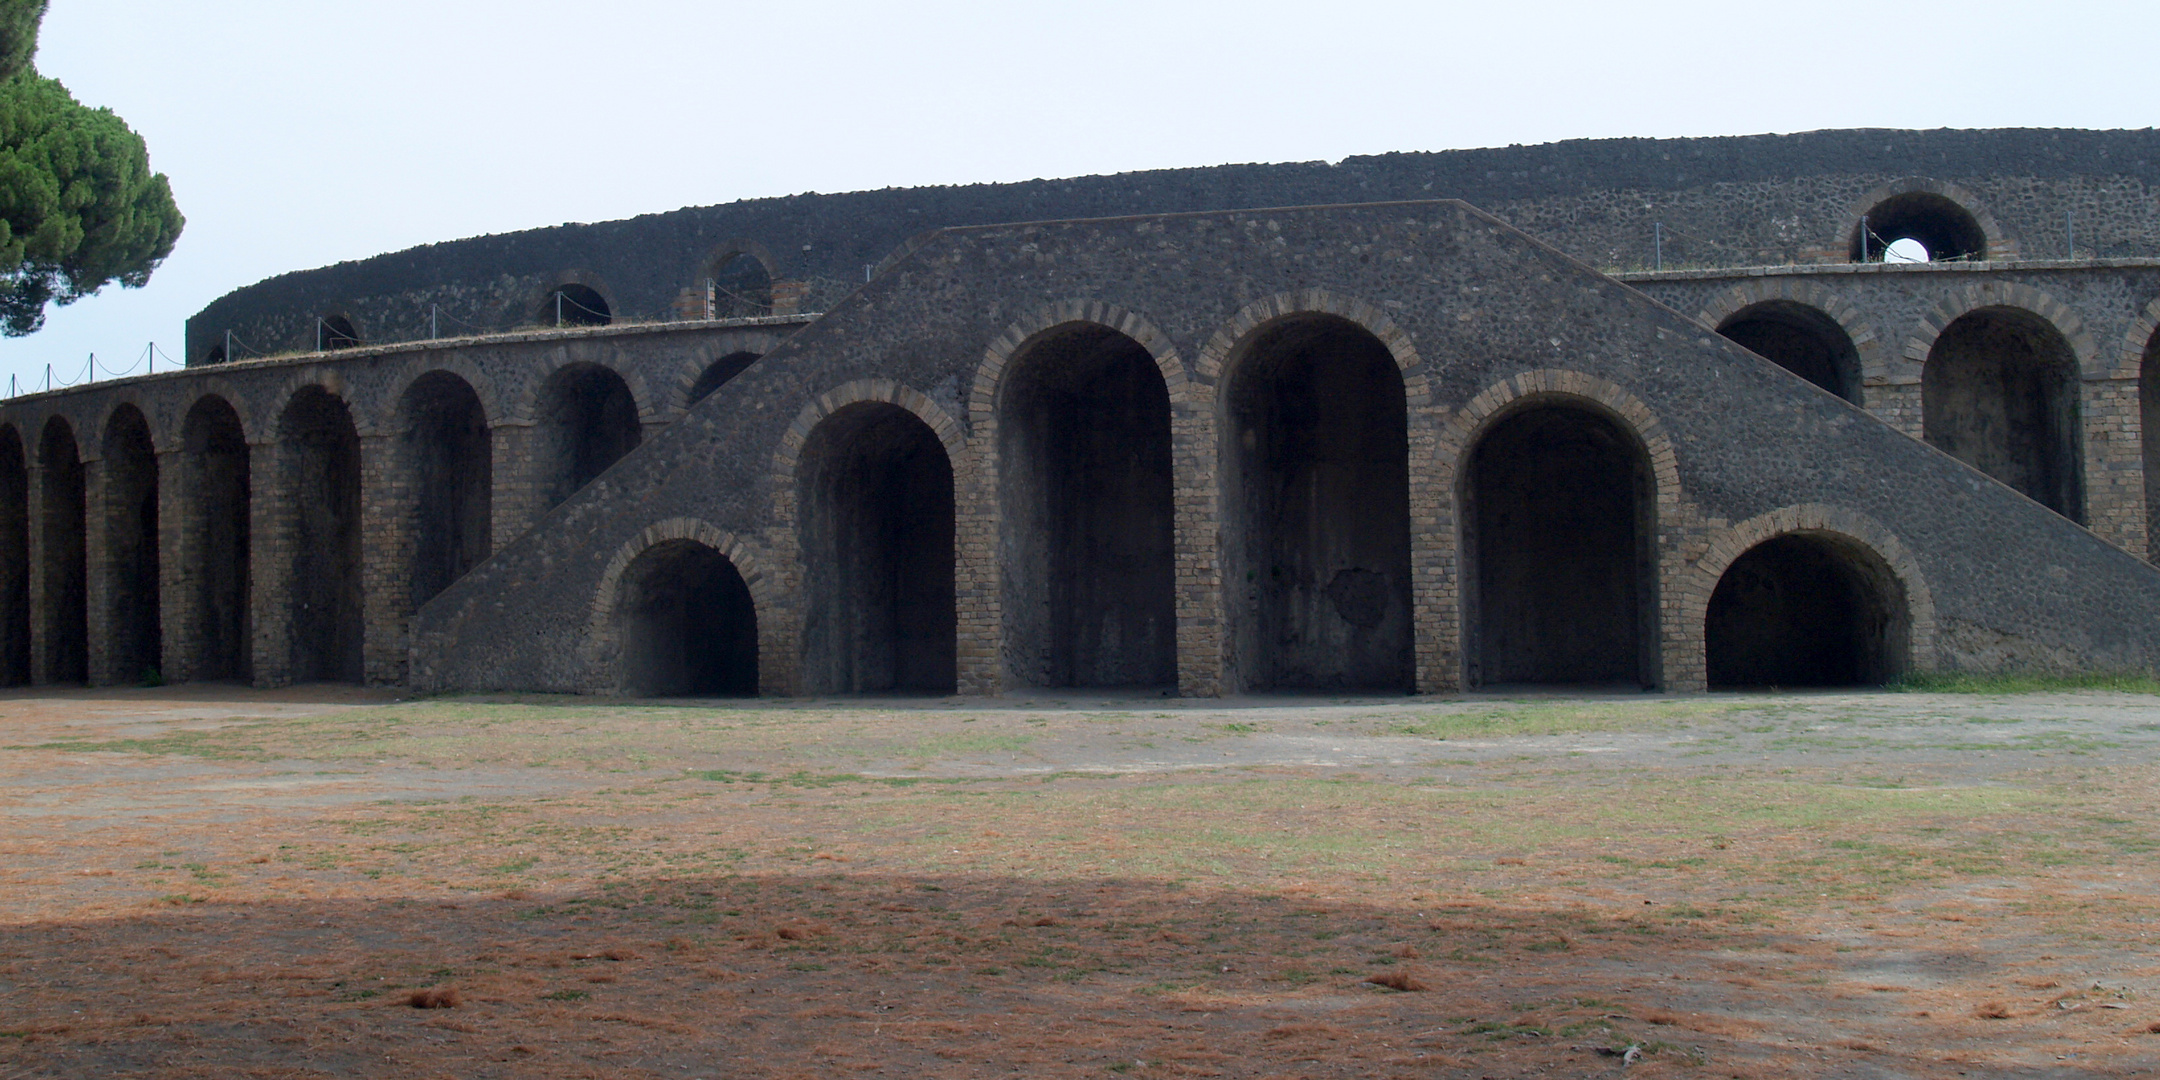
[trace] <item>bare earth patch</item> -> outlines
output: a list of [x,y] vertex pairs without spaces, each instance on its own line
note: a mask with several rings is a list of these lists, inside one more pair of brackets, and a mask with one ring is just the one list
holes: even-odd
[[2156,800],[2160,699],[2127,693],[1630,696],[1188,702],[1088,695],[995,701],[613,703],[588,699],[456,698],[411,702],[348,687],[24,693],[0,703],[0,1076],[774,1077],[851,1075],[1985,1077],[2132,1075],[2160,1067]]

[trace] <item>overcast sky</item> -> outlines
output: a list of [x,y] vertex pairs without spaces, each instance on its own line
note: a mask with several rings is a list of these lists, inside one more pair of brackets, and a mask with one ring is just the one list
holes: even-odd
[[632,0],[500,3],[453,0],[52,0],[36,65],[89,105],[111,107],[148,139],[153,167],[169,175],[188,224],[175,252],[142,291],[116,288],[54,313],[37,336],[0,341],[0,376],[76,378],[91,351],[111,370],[138,363],[149,341],[178,358],[185,319],[220,294],[271,275],[451,238],[791,193],[1035,178],[1222,163],[1338,160],[1346,155],[1617,136],[1701,136],[1851,127],[2151,127],[2160,104],[2151,53],[2160,36],[2160,5],[2125,2],[1586,2],[1416,3],[1361,0],[1037,3]]

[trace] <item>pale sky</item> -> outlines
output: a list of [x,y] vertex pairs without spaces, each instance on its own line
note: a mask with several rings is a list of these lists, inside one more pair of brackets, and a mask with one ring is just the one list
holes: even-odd
[[2160,109],[2150,54],[2160,37],[2160,4],[2081,2],[1513,2],[1466,5],[1371,0],[1036,3],[629,0],[484,4],[447,0],[52,0],[36,65],[89,105],[111,107],[148,140],[153,167],[169,175],[188,224],[175,252],[142,291],[117,288],[52,313],[39,335],[0,341],[0,376],[77,378],[89,353],[110,370],[138,363],[149,341],[178,358],[185,319],[220,294],[271,275],[446,239],[791,193],[1051,177],[1237,162],[1283,162],[1593,137],[1729,135],[1845,127],[2150,127]]

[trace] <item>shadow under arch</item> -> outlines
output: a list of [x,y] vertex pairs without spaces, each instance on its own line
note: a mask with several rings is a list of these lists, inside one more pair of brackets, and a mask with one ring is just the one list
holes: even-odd
[[1516,684],[1628,685],[1653,689],[1661,683],[1656,546],[1658,483],[1648,448],[1633,424],[1597,400],[1549,391],[1521,396],[1490,416],[1470,439],[1457,477],[1461,535],[1464,685],[1470,687]]
[[1862,365],[1857,345],[1838,320],[1817,308],[1793,300],[1776,299],[1757,302],[1731,314],[1715,326],[1719,334],[1822,389],[1856,405],[1861,403]]
[[409,530],[411,559],[406,584],[410,604],[417,609],[486,558],[491,551],[493,461],[491,432],[479,394],[466,378],[449,370],[434,369],[417,376],[400,394],[391,419],[396,466],[411,488],[404,528]]
[[176,675],[195,680],[251,678],[253,670],[251,592],[251,452],[239,413],[223,394],[203,394],[190,406],[182,425],[177,479],[185,500],[178,547],[183,563],[195,569],[188,582],[194,649],[190,668]]
[[1758,542],[1727,565],[1709,599],[1703,623],[1707,682],[1710,689],[1757,687],[1823,687],[1885,685],[1905,673],[1911,650],[1911,616],[1903,584],[1886,559],[1855,538],[1820,529],[1786,532]]
[[699,540],[678,537],[650,545],[626,565],[613,585],[618,591],[613,608],[620,651],[620,688],[636,696],[755,696],[759,690],[757,609],[742,574],[726,555]]
[[21,435],[13,424],[0,425],[0,686],[26,686],[31,680],[31,651],[28,460]]
[[1222,540],[1231,687],[1242,690],[1370,691],[1409,692],[1415,682],[1409,495],[1408,390],[1394,350],[1368,327],[1332,311],[1295,311],[1255,325],[1223,359],[1220,393]]
[[1923,434],[1928,443],[1975,467],[2075,522],[2085,522],[2080,358],[2067,336],[2043,315],[2017,307],[1994,305],[1975,308],[1950,321],[1931,342],[1922,371]]
[[284,501],[283,531],[289,539],[289,624],[290,676],[294,681],[364,681],[361,551],[361,467],[359,438],[347,401],[321,386],[309,385],[295,391],[278,420],[279,487]]
[[85,470],[73,426],[62,416],[48,418],[39,441],[40,499],[39,529],[43,616],[40,630],[45,646],[35,681],[45,683],[87,682],[88,674],[86,535],[87,531]]
[[100,572],[104,580],[107,653],[100,678],[122,683],[151,682],[163,665],[159,561],[160,550],[159,461],[147,420],[135,404],[121,404],[107,417],[102,444],[103,489],[99,517],[104,536]]
[[553,509],[642,443],[642,431],[638,402],[625,378],[609,366],[588,362],[572,362],[552,371],[540,390],[533,411],[537,429],[537,473],[543,484],[541,509]]

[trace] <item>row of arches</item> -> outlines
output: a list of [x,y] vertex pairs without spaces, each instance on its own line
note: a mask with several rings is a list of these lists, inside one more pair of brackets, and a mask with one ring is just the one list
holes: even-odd
[[[1995,304],[1969,311],[1948,324],[1935,338],[1921,370],[1922,436],[1927,442],[1974,466],[2072,520],[2086,521],[2079,364],[2068,338],[2044,316],[2016,307]],[[1844,326],[1821,309],[1790,299],[1770,299],[1743,307],[1718,323],[1718,333],[1823,389],[1857,405],[1862,405],[1859,350]],[[2155,439],[2147,439],[2148,456],[2160,451]]]
[[[1220,398],[1220,550],[1232,691],[1397,692],[1415,687],[1408,386],[1394,353],[1367,327],[1338,315],[1303,312],[1258,327],[1228,365]],[[1004,671],[1016,682],[1049,689],[1176,686],[1179,575],[1172,394],[1155,356],[1138,340],[1106,324],[1074,320],[1046,329],[1019,346],[1003,370],[995,403],[996,568]],[[1655,483],[1648,451],[1627,421],[1587,398],[1531,396],[1485,425],[1467,449],[1458,481],[1465,677],[1468,684],[1655,684],[1660,680]],[[814,423],[794,464],[796,531],[802,563],[800,675],[808,693],[952,692],[958,680],[955,452],[923,415],[890,400],[847,403]],[[1715,685],[1836,685],[1886,681],[1904,664],[1902,585],[1878,555],[1845,537],[1790,532],[1735,561],[1711,602],[1707,621]],[[676,537],[647,548],[608,586],[623,687],[638,694],[753,693],[758,685],[757,608],[739,567],[713,544]]]
[[[101,434],[99,484],[93,493],[74,427],[65,416],[48,418],[32,450],[12,426],[0,426],[0,685],[173,677],[247,680],[256,677],[257,573],[268,571],[287,595],[271,614],[281,679],[363,681],[367,676],[362,441],[347,401],[327,386],[298,387],[275,420],[267,446],[251,446],[237,408],[215,392],[196,399],[184,418],[174,452],[159,454],[142,411],[124,402],[108,414]],[[437,368],[412,380],[394,406],[383,445],[389,482],[376,496],[391,515],[398,570],[376,586],[393,589],[388,608],[400,621],[484,560],[497,543],[494,428],[476,389],[458,374]],[[623,377],[602,364],[574,363],[556,370],[541,390],[529,447],[539,514],[561,503],[639,444],[643,433],[635,400]],[[693,404],[749,365],[756,353],[731,353],[709,364],[691,394]],[[89,636],[94,581],[104,658],[94,673]],[[165,638],[176,631],[188,645],[179,670],[167,672]],[[254,565],[265,526],[278,565]],[[178,589],[181,624],[167,628],[167,589]],[[38,475],[37,521],[30,518],[32,468]],[[265,517],[255,503],[265,492],[273,501]],[[33,531],[39,595],[33,605]]]

